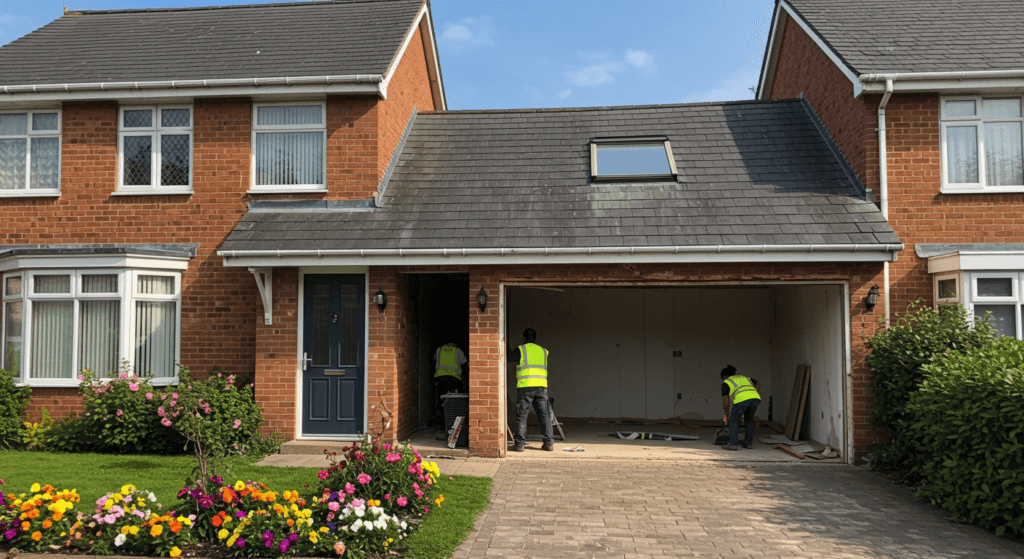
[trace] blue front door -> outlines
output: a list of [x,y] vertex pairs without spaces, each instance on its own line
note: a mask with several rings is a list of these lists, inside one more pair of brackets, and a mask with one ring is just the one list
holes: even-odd
[[365,318],[365,298],[364,275],[311,274],[304,277],[303,372],[304,413],[302,430],[304,435],[352,435],[364,432]]

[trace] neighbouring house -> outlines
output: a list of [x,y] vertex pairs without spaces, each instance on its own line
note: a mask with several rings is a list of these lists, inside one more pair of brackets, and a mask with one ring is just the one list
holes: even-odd
[[32,410],[75,411],[75,369],[113,369],[122,360],[168,384],[175,382],[175,365],[254,372],[257,398],[269,422],[288,439],[348,439],[383,428],[376,405],[392,410],[387,435],[401,437],[433,419],[432,360],[436,347],[453,341],[468,354],[469,446],[476,456],[505,456],[509,398],[516,376],[505,357],[528,326],[551,352],[550,388],[560,418],[717,419],[721,413],[717,372],[728,363],[760,380],[778,418],[786,417],[797,365],[812,364],[805,431],[812,438],[841,450],[848,461],[869,449],[864,336],[875,331],[880,315],[864,301],[905,247],[807,99],[572,109],[446,111],[427,3],[408,1],[346,1],[223,8],[68,13],[52,24],[0,49],[0,182],[5,364],[33,389]]

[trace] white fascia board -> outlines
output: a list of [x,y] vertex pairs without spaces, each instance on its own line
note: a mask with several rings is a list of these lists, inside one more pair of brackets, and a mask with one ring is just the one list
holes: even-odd
[[781,48],[781,35],[780,31],[784,25],[786,20],[786,13],[778,4],[774,11],[772,24],[764,58],[763,65],[756,92],[755,98],[764,100],[768,98],[768,92],[774,80],[774,74],[777,66],[778,54]]
[[1024,271],[1024,252],[1014,251],[983,252],[971,251],[963,251],[957,253],[935,256],[928,259],[928,270],[930,274],[959,271]]
[[[981,75],[970,76],[977,73],[962,72],[964,73],[948,74],[944,77],[936,77],[925,79],[921,79],[922,74],[878,74],[869,77],[886,76],[893,80],[893,93],[902,93],[933,92],[942,93],[959,93],[963,92],[974,93],[981,91],[997,91],[1018,92],[1024,88],[1024,71],[1019,76]],[[869,80],[867,75],[863,84],[863,93],[880,94],[885,92],[886,85],[885,80],[877,81]]]
[[0,261],[0,272],[5,272],[26,269],[77,269],[100,268],[123,268],[171,270],[182,271],[188,269],[189,258],[146,255],[121,254],[111,255],[82,255],[30,255],[14,256]]
[[381,75],[367,76],[346,76],[302,78],[263,78],[248,80],[194,80],[174,82],[151,82],[95,84],[76,84],[45,86],[0,86],[0,106],[10,103],[34,103],[91,100],[109,100],[124,101],[166,98],[191,98],[237,96],[286,96],[342,94],[381,95]]
[[[778,5],[787,12],[788,17],[798,24],[801,28],[812,40],[829,58],[852,83],[854,97],[858,97],[861,95],[863,86],[860,78],[818,34],[786,1],[780,0]],[[776,39],[781,43],[782,38],[781,35],[776,35]]]
[[278,267],[361,265],[365,266],[488,265],[650,263],[670,263],[845,262],[894,262],[903,245],[848,245],[841,246],[808,245],[787,247],[769,246],[675,247],[602,247],[575,249],[557,248],[521,249],[338,250],[254,251],[218,251],[226,267]]
[[424,3],[407,33],[399,50],[388,69],[380,84],[380,97],[386,99],[387,88],[398,68],[403,57],[417,30],[421,28],[421,24],[424,23],[432,45],[433,54],[432,59],[426,60],[427,64],[433,66],[440,90],[439,95],[441,103],[439,110],[447,110],[437,50],[433,29],[430,24],[431,20],[427,3]]

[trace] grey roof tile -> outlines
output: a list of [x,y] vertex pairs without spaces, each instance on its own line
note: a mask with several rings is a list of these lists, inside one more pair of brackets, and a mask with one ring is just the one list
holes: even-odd
[[[861,243],[897,237],[874,205],[863,200],[862,186],[847,177],[801,101],[794,100],[604,108],[437,112],[418,114],[383,196],[382,206],[370,212],[333,211],[302,213],[249,212],[223,246],[224,250],[273,250],[303,231],[307,249],[664,246]],[[683,179],[677,182],[591,183],[589,175],[589,143],[592,138],[630,135],[667,135]],[[692,156],[700,155],[698,175]]]
[[876,73],[997,70],[1024,68],[1024,36],[1020,31],[1024,24],[1024,4],[1018,0],[897,0],[788,0],[790,4],[857,74]]
[[420,0],[335,0],[331,1],[221,7],[70,12],[43,27],[0,48],[0,85],[27,85],[215,79],[384,74],[424,1]]

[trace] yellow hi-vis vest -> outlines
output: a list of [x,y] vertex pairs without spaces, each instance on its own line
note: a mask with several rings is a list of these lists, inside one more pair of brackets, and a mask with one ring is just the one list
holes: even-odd
[[453,376],[461,380],[461,368],[458,362],[457,354],[459,350],[455,344],[448,344],[441,347],[439,353],[438,360],[434,377],[449,376]]
[[732,403],[735,404],[748,400],[755,399],[760,399],[760,396],[748,377],[740,375],[733,375],[724,380],[730,387],[729,397]]
[[520,360],[516,370],[517,388],[547,387],[548,351],[540,346],[533,343],[527,343],[519,347],[520,355]]

